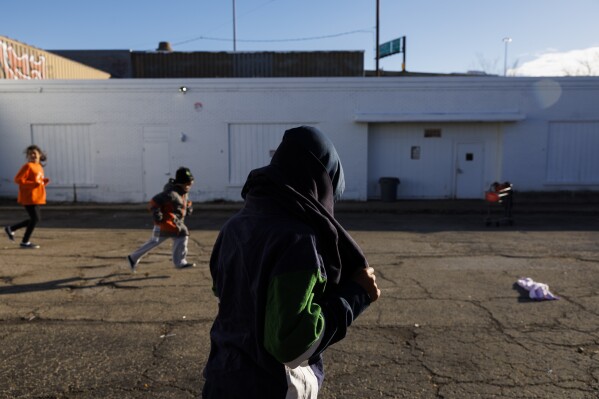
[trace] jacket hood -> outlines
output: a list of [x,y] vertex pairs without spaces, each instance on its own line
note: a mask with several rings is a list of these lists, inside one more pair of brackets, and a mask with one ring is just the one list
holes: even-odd
[[317,129],[309,126],[301,126],[286,131],[280,144],[272,158],[271,165],[279,170],[285,177],[286,183],[302,194],[311,196],[316,199],[326,208],[332,210],[333,203],[340,198],[345,188],[344,174],[340,159],[334,146],[327,136]]
[[367,262],[363,253],[357,244],[333,216],[334,202],[341,194],[344,188],[343,170],[337,153],[331,141],[318,130],[312,127],[302,126],[286,131],[282,141],[272,158],[270,165],[251,171],[242,190],[242,196],[246,201],[246,206],[261,197],[269,197],[289,214],[304,222],[313,228],[318,240],[329,282],[337,284],[345,278],[349,279],[356,269],[367,267]]

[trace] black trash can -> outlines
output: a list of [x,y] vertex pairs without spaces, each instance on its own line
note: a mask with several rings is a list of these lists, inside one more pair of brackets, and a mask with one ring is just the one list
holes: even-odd
[[381,187],[381,201],[386,202],[392,202],[396,201],[397,197],[397,188],[400,183],[399,179],[395,177],[382,177],[378,180]]

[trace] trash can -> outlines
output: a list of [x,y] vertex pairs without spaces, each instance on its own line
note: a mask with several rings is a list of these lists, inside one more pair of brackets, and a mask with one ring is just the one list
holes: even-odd
[[382,177],[378,180],[381,187],[381,201],[386,202],[392,202],[396,201],[397,197],[397,188],[400,183],[399,179],[395,177]]

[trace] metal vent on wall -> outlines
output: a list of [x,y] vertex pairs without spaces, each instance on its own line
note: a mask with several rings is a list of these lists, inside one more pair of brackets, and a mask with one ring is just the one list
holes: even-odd
[[441,129],[425,129],[424,132],[424,137],[427,138],[440,138],[442,134],[441,133]]

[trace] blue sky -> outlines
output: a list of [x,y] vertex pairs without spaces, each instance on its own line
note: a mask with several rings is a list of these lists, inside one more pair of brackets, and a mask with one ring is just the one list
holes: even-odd
[[[2,14],[1,35],[44,49],[108,49],[155,50],[160,41],[170,41],[175,51],[233,51],[233,2],[236,6],[236,47],[238,51],[364,50],[366,69],[375,69],[376,0],[53,0],[30,0],[26,2],[0,0]],[[407,37],[407,70],[416,72],[462,73],[471,70],[483,70],[489,73],[504,74],[506,46],[502,38],[509,37],[513,40],[507,45],[507,66],[514,74],[517,68],[533,65],[530,74],[537,74],[549,64],[558,72],[566,68],[555,63],[568,61],[571,69],[581,65],[599,75],[599,0],[380,0],[380,43],[403,36]],[[402,54],[380,59],[380,68],[387,70],[401,70]]]

